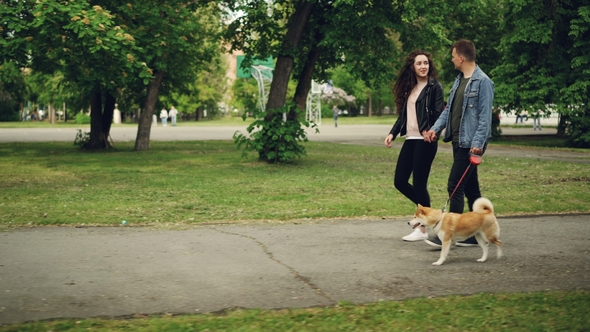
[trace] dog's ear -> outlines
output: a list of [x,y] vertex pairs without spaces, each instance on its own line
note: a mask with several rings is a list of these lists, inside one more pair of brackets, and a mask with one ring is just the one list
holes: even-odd
[[420,204],[418,204],[418,209],[417,207],[416,215],[423,215],[427,214],[425,212],[425,207]]

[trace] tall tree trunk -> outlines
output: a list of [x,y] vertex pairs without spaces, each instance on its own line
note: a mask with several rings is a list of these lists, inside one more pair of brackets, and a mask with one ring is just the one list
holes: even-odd
[[51,124],[55,124],[55,109],[53,106],[53,99],[52,102],[49,103],[47,113],[48,113],[47,115]]
[[138,130],[135,145],[135,151],[145,151],[149,149],[149,142],[152,120],[152,116],[154,113],[156,104],[158,100],[159,90],[166,72],[158,71],[148,85],[147,92],[142,112],[139,119]]
[[367,116],[370,117],[372,116],[372,93],[369,93],[368,98],[368,99]]
[[[312,76],[315,66],[319,57],[321,53],[321,47],[317,45],[311,49],[308,55],[305,65],[300,74],[297,87],[294,97],[294,101],[299,108],[301,110],[305,111],[306,107],[308,93],[311,88]],[[288,118],[294,120],[296,113],[290,112]]]
[[196,121],[201,121],[203,112],[203,110],[202,106],[198,106],[200,107],[196,108],[195,113],[195,117]]
[[110,131],[113,119],[116,99],[109,90],[105,94],[105,102],[102,120],[102,130],[104,139],[108,142],[108,138],[110,134]]
[[555,134],[559,137],[564,137],[566,133],[567,122],[569,117],[570,116],[568,116],[561,114],[560,113],[557,129],[557,134]]
[[102,112],[102,99],[101,88],[97,87],[94,91],[91,97],[90,104],[90,115],[91,121],[90,126],[90,135],[89,140],[84,146],[85,149],[95,150],[98,149],[103,149],[107,147],[108,141],[106,141],[103,135],[103,131]]
[[297,48],[301,40],[303,34],[317,1],[300,1],[292,17],[280,54],[279,54],[273,75],[267,105],[268,114],[265,118],[266,121],[270,121],[274,115],[272,109],[283,107],[285,104],[288,84],[293,66],[294,60],[291,51]]

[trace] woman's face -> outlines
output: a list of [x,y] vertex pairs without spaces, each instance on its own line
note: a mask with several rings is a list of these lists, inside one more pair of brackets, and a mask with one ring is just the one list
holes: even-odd
[[428,77],[429,69],[429,62],[428,58],[424,55],[419,55],[415,57],[414,62],[414,71],[418,79],[419,78],[423,78]]

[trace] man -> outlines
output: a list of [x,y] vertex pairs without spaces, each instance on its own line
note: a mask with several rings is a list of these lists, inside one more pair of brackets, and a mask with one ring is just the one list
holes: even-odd
[[[479,67],[476,63],[476,52],[474,44],[468,40],[461,39],[455,42],[452,47],[452,61],[455,67],[460,73],[455,80],[451,89],[449,97],[449,104],[429,131],[424,132],[424,139],[428,142],[436,141],[443,129],[447,129],[442,141],[447,142],[452,141],[454,159],[448,180],[448,192],[451,196],[449,211],[455,213],[464,213],[464,198],[467,197],[469,209],[471,212],[474,201],[481,196],[478,179],[477,166],[471,166],[462,181],[460,180],[470,164],[469,158],[470,154],[479,155],[483,154],[492,135],[492,104],[494,96],[494,86],[492,81]],[[477,242],[473,236],[467,240],[458,242],[457,246],[477,246]],[[438,247],[442,246],[439,237],[434,238],[424,240],[429,244]]]
[[171,106],[171,108],[169,112],[169,117],[171,118],[172,126],[176,126],[176,121],[178,112],[176,108],[173,106]]
[[336,105],[334,105],[332,110],[333,114],[334,121],[335,127],[338,127],[338,116],[340,111]]

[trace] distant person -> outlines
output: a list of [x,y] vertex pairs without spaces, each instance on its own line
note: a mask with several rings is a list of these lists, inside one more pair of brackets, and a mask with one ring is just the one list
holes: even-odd
[[541,123],[541,119],[544,113],[542,110],[538,109],[537,112],[532,115],[533,121],[533,127],[536,132],[537,128],[537,126],[540,131],[542,130]]
[[[449,212],[462,214],[464,210],[465,196],[467,198],[469,210],[473,211],[473,204],[477,198],[481,197],[477,166],[470,167],[470,155],[483,155],[492,136],[492,109],[494,94],[494,85],[490,78],[484,73],[476,63],[476,50],[474,44],[468,40],[462,39],[455,42],[452,47],[452,61],[455,67],[460,73],[453,83],[448,100],[449,104],[429,131],[424,133],[425,141],[430,142],[436,141],[445,128],[444,142],[452,142],[453,156],[453,162],[448,180],[447,189],[450,199]],[[463,241],[456,242],[458,246],[478,246],[477,241],[473,236]],[[437,237],[425,240],[429,244],[441,248],[441,240]]]
[[172,126],[176,126],[177,116],[178,112],[176,108],[173,106],[171,106],[169,113],[170,119],[171,117]]
[[[399,153],[395,169],[394,182],[395,188],[415,204],[420,204],[427,207],[431,206],[427,185],[432,163],[436,155],[438,145],[436,141],[426,142],[422,134],[428,130],[436,121],[444,108],[444,99],[442,86],[438,80],[438,75],[430,54],[417,49],[408,55],[395,83],[393,90],[396,106],[399,115],[384,143],[389,148],[397,135],[405,136],[405,140]],[[415,241],[424,240],[428,238],[425,226],[417,227],[410,235],[401,238],[406,241]],[[412,175],[412,185],[408,182]]]
[[336,105],[334,105],[332,110],[333,114],[333,116],[335,127],[338,127],[338,119],[339,111],[340,111]]
[[168,113],[166,109],[162,109],[160,113],[160,117],[162,124],[162,126],[167,126],[167,123]]
[[525,111],[521,111],[520,113],[516,115],[516,120],[515,124],[518,123],[519,118],[522,125],[524,119],[525,122],[528,118],[528,113]]
[[152,126],[157,126],[157,115],[155,114],[153,114],[152,119]]

